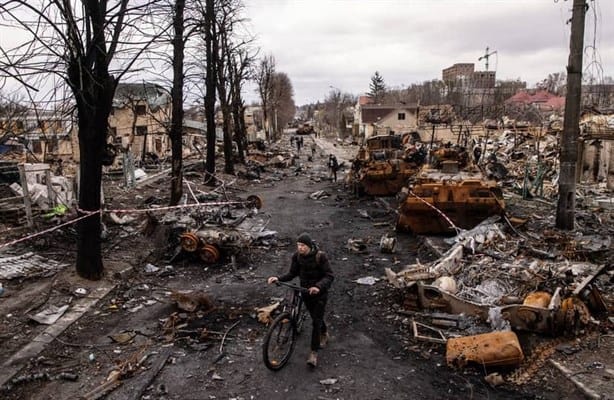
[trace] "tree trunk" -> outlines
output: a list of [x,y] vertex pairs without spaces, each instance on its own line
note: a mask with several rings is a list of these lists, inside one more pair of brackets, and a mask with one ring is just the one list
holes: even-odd
[[207,128],[207,153],[205,169],[206,173],[205,179],[205,183],[211,184],[215,183],[214,174],[215,176],[215,148],[216,142],[215,119],[216,79],[216,69],[217,47],[215,37],[215,19],[214,0],[206,0],[205,19],[206,69],[206,90],[204,102]]
[[[79,210],[90,211],[99,211],[101,207],[101,185],[103,152],[105,151],[108,125],[108,120],[115,88],[114,78],[108,77],[105,85],[89,85],[89,94],[86,98],[77,96],[80,161]],[[101,249],[101,215],[97,213],[78,221],[77,254],[76,269],[80,277],[96,281],[102,277],[103,267]]]
[[[239,101],[235,98],[232,103],[232,114],[234,122],[234,134],[238,149],[238,154],[239,162],[243,164],[245,163],[245,155],[247,150],[246,135],[244,120],[244,108],[239,99]],[[236,94],[233,94],[233,97],[236,97]]]
[[579,124],[581,88],[584,30],[586,6],[586,0],[574,0],[572,17],[569,59],[567,69],[567,89],[564,119],[564,126],[561,143],[560,164],[559,193],[556,218],[556,227],[562,229],[573,230],[575,223],[575,202],[576,180],[577,144],[579,132]]
[[228,174],[234,174],[234,169],[233,150],[232,139],[231,124],[230,107],[226,104],[222,106],[223,122],[223,135],[225,164],[225,172]]
[[184,111],[183,108],[183,93],[184,75],[183,71],[184,61],[184,16],[185,0],[176,0],[173,25],[175,33],[173,44],[173,86],[171,91],[172,103],[172,110],[170,136],[171,142],[172,159],[171,176],[171,192],[170,205],[177,205],[182,195],[182,140]]

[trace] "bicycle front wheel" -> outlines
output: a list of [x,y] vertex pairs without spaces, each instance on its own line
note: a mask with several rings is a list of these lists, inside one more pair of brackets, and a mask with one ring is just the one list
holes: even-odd
[[267,368],[274,371],[280,370],[289,360],[294,348],[296,335],[290,312],[283,312],[272,322],[264,338],[263,347],[263,361]]

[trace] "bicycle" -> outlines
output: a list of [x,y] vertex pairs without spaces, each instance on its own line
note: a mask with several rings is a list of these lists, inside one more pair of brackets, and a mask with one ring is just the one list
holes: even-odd
[[285,286],[292,289],[292,297],[289,304],[284,305],[281,313],[273,321],[268,329],[263,342],[263,361],[267,368],[274,371],[278,371],[286,365],[290,358],[294,349],[297,335],[301,333],[304,322],[306,318],[305,307],[303,307],[303,294],[308,293],[308,289],[293,284],[276,281],[277,285]]

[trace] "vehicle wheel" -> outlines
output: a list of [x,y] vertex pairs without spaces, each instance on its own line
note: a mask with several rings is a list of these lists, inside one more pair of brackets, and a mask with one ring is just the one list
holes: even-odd
[[194,232],[186,232],[180,235],[180,241],[182,249],[188,252],[195,252],[198,248],[200,240]]
[[221,258],[221,254],[219,250],[215,245],[209,244],[205,244],[199,253],[201,260],[207,264],[214,264],[218,262]]
[[276,318],[272,322],[264,338],[263,347],[263,361],[267,368],[274,371],[281,370],[289,360],[294,348],[295,342],[295,330],[292,325],[291,314],[288,312],[283,312]]

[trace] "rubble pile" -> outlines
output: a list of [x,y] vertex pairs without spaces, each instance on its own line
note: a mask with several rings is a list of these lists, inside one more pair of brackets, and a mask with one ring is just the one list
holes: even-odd
[[[486,366],[520,366],[525,370],[536,360],[525,360],[523,353],[524,341],[518,341],[517,335],[538,334],[546,341],[551,337],[569,338],[586,336],[596,331],[608,332],[611,327],[607,305],[612,303],[612,248],[611,239],[614,227],[611,223],[611,216],[578,211],[581,227],[573,234],[546,228],[554,223],[546,218],[530,218],[534,210],[531,202],[515,199],[513,210],[518,213],[529,212],[523,217],[492,216],[471,230],[463,230],[456,236],[446,239],[431,238],[432,242],[438,244],[442,257],[425,265],[419,261],[396,272],[388,268],[384,271],[389,283],[402,291],[404,299],[400,313],[413,317],[413,339],[433,343],[447,343],[446,358],[449,365],[462,366],[472,362]],[[524,383],[527,375],[519,372],[500,379],[504,382]],[[543,352],[542,363],[552,353]],[[504,332],[513,336],[499,337]],[[527,350],[536,353],[531,345]]]

